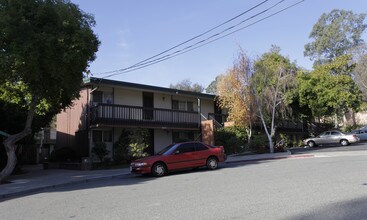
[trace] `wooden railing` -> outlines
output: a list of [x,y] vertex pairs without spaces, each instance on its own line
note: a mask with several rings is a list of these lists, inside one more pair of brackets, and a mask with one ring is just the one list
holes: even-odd
[[90,111],[90,124],[93,125],[101,124],[106,125],[137,126],[150,127],[187,128],[200,128],[200,118],[198,112],[192,112],[176,110],[157,108],[147,108],[143,107],[122,105],[108,104],[103,104],[101,103],[96,106],[92,107]]

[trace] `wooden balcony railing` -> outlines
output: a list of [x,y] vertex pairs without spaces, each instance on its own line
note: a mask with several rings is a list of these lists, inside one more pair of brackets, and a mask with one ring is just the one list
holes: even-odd
[[200,118],[198,112],[192,112],[176,110],[165,109],[157,108],[147,108],[143,107],[122,105],[108,104],[104,104],[100,103],[90,109],[90,124],[95,125],[99,124],[113,126],[130,126],[153,127],[181,128],[200,128]]

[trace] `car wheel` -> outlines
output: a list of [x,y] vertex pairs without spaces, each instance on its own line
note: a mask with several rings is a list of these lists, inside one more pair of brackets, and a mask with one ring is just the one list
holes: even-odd
[[308,141],[307,144],[309,147],[315,147],[316,145],[314,141]]
[[159,163],[155,163],[152,167],[152,171],[151,172],[153,176],[159,177],[163,176],[167,173],[167,169],[165,165],[165,164],[158,162]]
[[206,165],[209,170],[213,170],[217,168],[218,166],[218,160],[214,157],[209,157],[207,160]]
[[348,140],[343,139],[343,140],[340,141],[340,143],[342,146],[346,146],[350,144],[349,143]]

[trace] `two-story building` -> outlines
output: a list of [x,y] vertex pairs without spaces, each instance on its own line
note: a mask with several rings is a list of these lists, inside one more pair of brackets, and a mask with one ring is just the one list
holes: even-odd
[[[74,101],[74,105],[57,115],[57,137],[56,148],[67,147],[72,147],[81,156],[86,157],[91,156],[91,150],[96,142],[105,142],[112,157],[111,152],[113,152],[113,143],[117,141],[121,133],[123,128],[148,128],[151,136],[150,153],[156,153],[164,147],[179,140],[186,139],[203,141],[208,143],[213,144],[213,123],[222,122],[220,109],[216,107],[214,95],[167,88],[90,77],[86,79],[80,93],[80,98]],[[206,119],[214,119],[215,117],[217,121]]]

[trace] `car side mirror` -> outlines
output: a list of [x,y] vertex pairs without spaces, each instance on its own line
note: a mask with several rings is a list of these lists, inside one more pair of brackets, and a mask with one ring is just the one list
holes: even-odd
[[175,155],[180,154],[180,151],[178,150],[174,152]]

